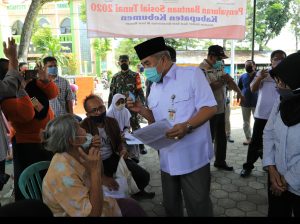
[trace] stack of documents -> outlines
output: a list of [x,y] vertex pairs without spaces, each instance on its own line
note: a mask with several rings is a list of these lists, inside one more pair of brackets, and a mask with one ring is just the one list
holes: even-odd
[[173,128],[173,127],[167,119],[163,119],[141,129],[135,131],[132,135],[134,137],[144,143],[144,144],[149,146],[156,150],[159,150],[175,143],[176,141],[177,140],[166,138],[165,136],[165,132]]

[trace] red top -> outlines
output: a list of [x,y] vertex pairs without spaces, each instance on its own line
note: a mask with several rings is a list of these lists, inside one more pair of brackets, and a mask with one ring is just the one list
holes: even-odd
[[[28,97],[28,93],[25,97],[17,98],[4,99],[2,103],[2,109],[5,115],[9,118],[9,122],[11,126],[10,136],[11,138],[16,137],[16,143],[40,143],[41,141],[40,131],[44,130],[47,124],[50,120],[54,118],[54,114],[50,105],[49,106],[49,110],[46,118],[42,120],[38,120],[34,118],[35,114],[34,108],[29,96]],[[59,90],[52,80],[44,85],[41,81],[37,80],[37,86],[45,93],[49,100],[56,98],[59,94]]]

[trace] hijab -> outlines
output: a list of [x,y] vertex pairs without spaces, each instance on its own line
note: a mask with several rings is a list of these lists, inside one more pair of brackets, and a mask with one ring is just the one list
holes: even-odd
[[109,108],[107,112],[107,116],[115,118],[118,121],[119,125],[121,131],[123,131],[125,126],[127,125],[129,120],[130,120],[131,115],[128,109],[126,108],[125,107],[122,111],[118,111],[116,108],[116,102],[120,99],[124,99],[125,102],[125,97],[121,94],[115,94],[113,98],[112,103]]
[[287,100],[280,96],[280,104],[279,109],[283,123],[288,127],[293,126],[300,123],[300,90],[298,90],[300,87],[300,69],[299,65],[300,59],[300,53],[294,53],[283,59],[281,63],[271,70],[270,69],[270,74],[272,78],[279,77],[283,82],[289,86],[295,95],[293,98]]

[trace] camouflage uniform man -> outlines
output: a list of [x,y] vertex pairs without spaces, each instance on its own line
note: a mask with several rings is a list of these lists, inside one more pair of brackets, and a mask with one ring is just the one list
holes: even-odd
[[[144,106],[145,100],[145,99],[141,81],[139,74],[132,71],[129,68],[130,63],[129,58],[127,55],[122,55],[119,57],[119,61],[118,63],[121,68],[121,71],[115,74],[112,79],[110,87],[110,92],[108,101],[108,105],[109,107],[112,102],[113,96],[118,93],[123,94],[126,98],[126,92],[130,91],[131,93],[135,95],[135,97],[139,99],[142,103]],[[132,117],[130,119],[130,124],[133,130],[136,130],[140,128],[140,119],[138,115],[138,113],[130,111]],[[146,154],[147,152],[143,145],[140,145],[140,150],[141,154]]]

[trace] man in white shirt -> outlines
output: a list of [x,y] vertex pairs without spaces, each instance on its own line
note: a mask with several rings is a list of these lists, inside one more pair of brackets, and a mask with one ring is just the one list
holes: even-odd
[[248,147],[247,162],[243,164],[243,169],[240,176],[245,177],[249,176],[251,172],[254,167],[254,164],[257,160],[259,156],[259,150],[262,150],[263,146],[263,131],[267,122],[275,102],[278,98],[280,96],[276,89],[277,85],[274,79],[270,76],[269,71],[273,68],[280,63],[280,61],[286,57],[286,53],[281,50],[277,50],[271,53],[271,59],[272,67],[267,69],[260,70],[256,75],[253,80],[250,86],[252,94],[258,92],[258,98],[256,108],[254,115],[255,120],[253,130],[251,141]]
[[183,67],[179,67],[171,61],[170,55],[166,48],[163,36],[146,41],[134,47],[142,64],[145,68],[145,74],[149,80],[153,82],[148,100],[148,105],[149,109],[143,107],[141,102],[137,98],[134,104],[131,98],[127,99],[128,108],[133,111],[137,112],[147,119],[151,123],[167,118],[174,128],[165,133],[166,138],[175,139],[177,142],[160,150],[160,163],[163,195],[166,217],[183,216],[183,203],[181,193],[182,189],[187,210],[188,216],[213,216],[212,204],[209,196],[210,192],[210,161],[214,155],[210,131],[209,120],[217,111],[216,107],[217,103],[211,89],[206,80],[203,72],[198,68],[193,66]]

